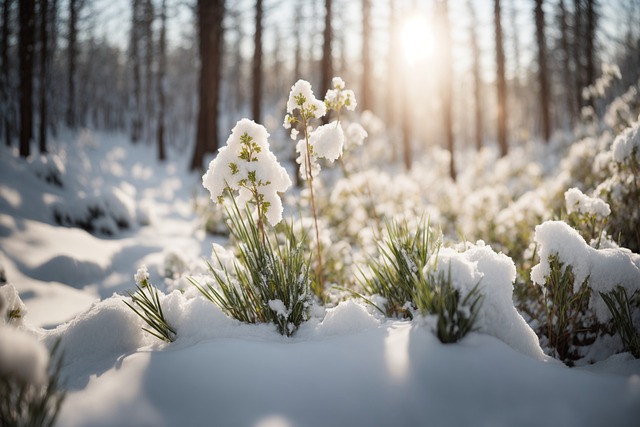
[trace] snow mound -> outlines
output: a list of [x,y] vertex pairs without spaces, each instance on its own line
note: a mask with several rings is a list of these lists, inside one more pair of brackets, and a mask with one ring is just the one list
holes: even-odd
[[352,300],[340,302],[335,308],[328,309],[322,322],[317,326],[316,330],[319,334],[327,336],[352,334],[369,329],[377,328],[380,324],[378,320],[367,311],[365,307]]

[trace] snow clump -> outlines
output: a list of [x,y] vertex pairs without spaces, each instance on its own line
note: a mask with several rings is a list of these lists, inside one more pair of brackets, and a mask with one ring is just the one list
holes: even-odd
[[38,387],[44,386],[47,381],[47,368],[49,361],[49,355],[47,349],[36,337],[22,330],[6,326],[0,326],[0,380],[10,379],[10,382]]
[[640,161],[640,122],[636,122],[630,127],[625,130],[615,138],[612,148],[614,159],[619,163],[624,163],[631,159],[632,161],[635,156],[636,161]]
[[599,221],[607,217],[611,214],[610,206],[606,202],[599,198],[592,198],[582,193],[579,189],[574,187],[566,191],[564,195],[566,204],[567,214],[575,213],[574,212],[582,215],[595,216]]

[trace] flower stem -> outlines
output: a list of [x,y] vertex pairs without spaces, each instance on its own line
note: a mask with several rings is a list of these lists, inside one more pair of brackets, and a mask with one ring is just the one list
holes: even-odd
[[315,200],[313,188],[313,179],[311,167],[311,152],[306,120],[303,120],[303,126],[305,135],[306,153],[305,158],[307,179],[309,184],[311,209],[314,221],[318,258],[318,264],[316,270],[316,285],[314,290],[317,296],[322,299],[324,298],[324,291],[323,268],[321,243],[319,237],[319,230],[315,204]]

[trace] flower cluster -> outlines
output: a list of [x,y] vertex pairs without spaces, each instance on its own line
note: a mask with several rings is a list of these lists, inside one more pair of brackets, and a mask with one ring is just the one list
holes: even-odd
[[[247,119],[242,119],[237,123],[227,141],[227,145],[221,148],[216,158],[212,160],[207,171],[203,177],[203,186],[208,189],[214,202],[222,203],[225,190],[238,192],[237,201],[242,204],[251,202],[257,208],[259,220],[264,216],[272,226],[278,223],[282,220],[283,205],[277,192],[285,192],[291,185],[291,181],[286,171],[279,163],[274,154],[270,151],[268,139],[269,135],[265,127]],[[307,105],[307,101],[303,101],[303,105]]]
[[339,113],[343,107],[350,111],[354,111],[357,105],[357,104],[353,90],[345,90],[345,84],[342,78],[338,77],[334,77],[332,80],[333,89],[328,90],[325,96],[325,103],[328,109],[332,109]]

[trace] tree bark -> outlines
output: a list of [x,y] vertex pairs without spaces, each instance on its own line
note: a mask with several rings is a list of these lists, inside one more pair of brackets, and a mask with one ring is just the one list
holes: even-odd
[[140,141],[142,130],[142,99],[141,76],[141,56],[140,51],[141,27],[140,29],[141,0],[132,0],[132,14],[130,42],[130,60],[132,69],[133,85],[133,110],[131,128],[131,139],[134,144]]
[[199,109],[195,148],[192,157],[191,170],[203,169],[204,154],[215,152],[218,147],[217,135],[218,131],[218,104],[220,80],[220,70],[223,47],[223,32],[224,0],[198,0],[197,9],[199,49],[201,61],[199,84]]
[[547,65],[547,54],[545,32],[545,27],[543,5],[543,0],[536,0],[535,5],[535,14],[536,36],[538,52],[538,73],[540,100],[540,111],[542,123],[542,134],[545,143],[548,143],[551,135],[550,110],[550,98],[549,79]]
[[19,5],[19,53],[20,75],[20,156],[27,157],[30,155],[30,146],[33,135],[33,62],[35,26],[35,0],[20,0]]
[[559,6],[560,46],[562,53],[563,84],[564,88],[565,107],[569,114],[569,121],[572,126],[575,122],[577,117],[573,79],[571,70],[573,69],[569,39],[569,34],[568,15],[564,0],[559,0],[558,8]]
[[495,41],[496,45],[496,64],[497,104],[497,138],[501,156],[505,156],[508,154],[507,133],[506,108],[506,90],[505,67],[505,62],[501,18],[501,11],[500,0],[494,0]]
[[262,0],[256,0],[255,15],[254,51],[252,67],[252,87],[253,91],[252,98],[252,112],[253,120],[259,123],[261,120],[262,83],[262,34],[263,4]]

